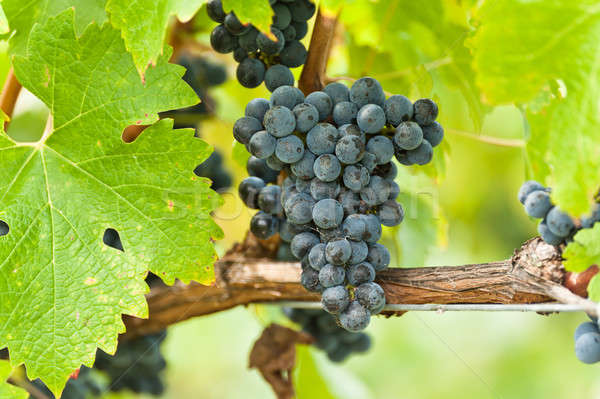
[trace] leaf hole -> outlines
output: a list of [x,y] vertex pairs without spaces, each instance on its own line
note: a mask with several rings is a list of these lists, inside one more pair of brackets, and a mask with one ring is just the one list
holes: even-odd
[[112,248],[114,248],[121,251],[125,251],[124,250],[121,239],[119,234],[115,229],[111,228],[107,228],[104,233],[103,238],[103,243],[108,246]]
[[3,236],[8,235],[10,229],[8,224],[2,220],[0,220],[0,237]]
[[122,140],[127,143],[130,143],[136,140],[138,136],[142,133],[144,129],[151,125],[147,125],[135,124],[133,125],[128,126],[123,130],[122,135]]

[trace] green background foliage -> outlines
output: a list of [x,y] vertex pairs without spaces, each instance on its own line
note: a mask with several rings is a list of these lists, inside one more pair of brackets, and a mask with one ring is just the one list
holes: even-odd
[[[219,199],[209,191],[207,181],[191,181],[193,165],[210,154],[210,147],[187,131],[172,131],[170,121],[157,122],[157,112],[197,103],[197,99],[180,79],[183,69],[167,63],[172,50],[164,43],[176,19],[187,21],[199,9],[192,38],[201,44],[195,51],[228,67],[229,81],[210,93],[216,101],[216,115],[201,122],[203,140],[222,151],[237,183],[245,177],[244,165],[248,155],[243,146],[233,144],[231,128],[251,97],[269,97],[265,88],[243,89],[235,80],[235,61],[207,50],[211,27],[201,1],[162,0],[158,2],[110,0],[24,2],[5,0],[1,3],[7,22],[0,16],[0,35],[9,25],[11,37],[1,47],[0,76],[3,80],[11,64],[30,95],[17,108],[6,138],[0,135],[0,218],[11,224],[11,234],[0,239],[0,347],[9,345],[14,365],[25,361],[30,377],[40,376],[58,392],[72,370],[82,363],[91,364],[96,345],[114,351],[122,313],[145,315],[143,276],[148,269],[160,274],[170,284],[175,278],[210,282],[215,251],[222,253],[242,237],[252,213],[241,205],[233,190]],[[387,92],[404,94],[414,100],[427,96],[438,102],[446,137],[429,167],[401,167],[397,180],[407,217],[400,227],[384,230],[384,243],[393,251],[393,266],[455,265],[507,259],[521,243],[535,234],[535,222],[526,217],[515,195],[524,179],[535,178],[553,187],[552,200],[576,217],[588,212],[600,180],[599,78],[600,6],[592,1],[543,0],[431,1],[422,3],[406,0],[322,0],[326,13],[339,13],[340,26],[328,67],[328,75],[347,83],[367,74],[380,80]],[[531,314],[410,314],[392,320],[376,318],[369,330],[375,340],[372,350],[339,366],[330,364],[318,350],[300,348],[295,376],[299,398],[478,397],[590,397],[599,391],[597,368],[579,364],[573,353],[571,334],[584,315],[539,316]],[[266,322],[264,307],[253,307],[189,321],[172,327],[164,349],[169,360],[167,398],[267,398],[273,395],[256,371],[246,370],[248,350]],[[19,245],[14,237],[33,223],[34,211],[48,205],[47,182],[58,207],[78,216],[76,229],[63,225],[59,234],[48,231],[50,210],[35,227],[41,234]],[[600,227],[580,232],[565,253],[567,269],[579,271],[600,259]],[[110,190],[98,189],[60,157],[42,161],[57,151],[76,163],[86,163],[85,171],[114,185],[147,183],[146,188],[119,194],[144,209],[141,214],[121,208]],[[224,0],[225,9],[266,31],[272,15],[267,0]],[[63,292],[81,291],[79,298],[57,300],[53,276],[40,269],[53,255],[47,238],[57,238],[63,252],[56,269],[62,273]],[[108,226],[119,228],[127,252],[119,254],[101,245],[100,234]],[[132,145],[119,140],[126,125],[155,123]],[[15,147],[14,141],[38,141],[49,113],[54,117],[54,132],[41,147],[31,144]],[[13,188],[6,188],[29,155],[35,161]],[[600,278],[592,281],[592,299],[600,300]],[[0,381],[10,370],[5,361],[0,364]],[[156,230],[147,218],[166,218]],[[225,235],[207,216],[221,203],[213,216]],[[267,321],[283,321],[274,309]],[[83,321],[73,322],[69,315],[76,310]],[[19,322],[7,315],[19,308]],[[96,157],[116,156],[109,164]],[[104,397],[137,397],[128,393]],[[177,213],[169,215],[171,199]],[[61,182],[76,182],[78,190]],[[174,239],[162,238],[161,228]],[[36,296],[28,294],[27,287],[35,288]],[[194,217],[193,232],[186,228]],[[214,249],[210,238],[220,239]],[[76,334],[77,340],[60,339]],[[157,152],[150,160],[142,155]]]

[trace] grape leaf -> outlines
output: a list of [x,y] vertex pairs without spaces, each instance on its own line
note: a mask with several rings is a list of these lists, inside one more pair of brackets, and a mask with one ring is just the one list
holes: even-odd
[[[73,10],[69,10],[32,28],[26,56],[14,56],[13,63],[16,74],[22,85],[48,105],[53,115],[54,128],[37,143],[17,143],[0,134],[0,218],[10,226],[9,234],[0,237],[0,348],[8,346],[13,364],[25,363],[30,378],[40,377],[56,395],[63,388],[70,373],[82,364],[92,366],[96,347],[114,354],[118,334],[124,331],[121,314],[147,317],[145,274],[149,269],[171,285],[176,277],[185,282],[194,280],[206,283],[213,280],[212,264],[216,255],[211,241],[223,234],[209,215],[221,201],[209,187],[209,180],[196,178],[192,170],[209,155],[210,149],[206,143],[193,137],[193,130],[172,130],[172,120],[163,120],[145,130],[135,142],[126,145],[121,139],[122,129],[131,124],[151,124],[158,119],[157,112],[192,105],[198,101],[192,89],[181,80],[184,68],[167,63],[169,50],[147,71],[146,80],[142,82],[117,30],[108,25],[90,25],[80,37],[76,37]],[[119,230],[125,253],[106,247],[102,242],[103,231],[109,227]]]
[[10,31],[5,13],[1,5],[0,6],[0,35],[4,35]]
[[[588,210],[591,199],[598,188],[600,164],[600,122],[597,117],[600,104],[600,65],[597,44],[600,39],[600,5],[595,1],[572,2],[567,0],[543,1],[499,0],[485,3],[478,15],[480,27],[470,43],[475,55],[474,64],[478,74],[477,81],[488,101],[495,104],[512,102],[526,104],[539,101],[541,92],[549,92],[554,106],[538,109],[535,105],[529,106],[528,113],[543,112],[543,117],[533,118],[530,122],[533,137],[547,136],[541,140],[529,140],[528,147],[536,147],[536,163],[546,162],[549,169],[532,164],[536,179],[544,181],[547,173],[551,174],[552,195],[554,202],[570,213],[578,216]],[[552,93],[552,86],[564,86],[559,95]],[[546,122],[538,123],[545,118]]]
[[29,397],[28,392],[7,382],[7,378],[8,379],[13,370],[11,366],[7,360],[0,360],[0,399],[25,399]]
[[149,63],[154,64],[162,52],[170,15],[178,15],[182,21],[190,19],[201,6],[205,0],[126,0],[107,0],[106,9],[110,16],[111,23],[120,30],[127,49],[131,52],[138,71],[143,75]]
[[10,41],[10,51],[14,54],[19,54],[25,51],[30,32],[36,22],[45,22],[50,16],[55,16],[69,8],[75,9],[75,31],[79,36],[89,24],[93,22],[101,24],[108,19],[104,10],[106,0],[44,0],[34,1],[12,0],[2,0],[2,6],[9,22],[10,29],[15,32]]
[[240,21],[245,24],[252,23],[258,30],[270,34],[270,26],[272,22],[272,18],[274,14],[268,0],[222,0],[224,12],[229,12],[234,11]]
[[[577,272],[582,272],[592,265],[600,265],[600,223],[596,223],[592,229],[582,229],[574,236],[574,240],[570,242],[563,253],[565,260],[564,265],[567,270]],[[600,279],[596,274],[588,285],[588,293],[591,299],[595,301],[600,301]]]

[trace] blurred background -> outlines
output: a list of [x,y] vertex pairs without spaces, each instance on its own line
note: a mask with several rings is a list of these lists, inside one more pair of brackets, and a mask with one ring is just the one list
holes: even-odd
[[[352,80],[367,75],[379,79],[387,92],[406,95],[413,100],[427,96],[437,101],[446,135],[441,150],[437,150],[432,167],[401,167],[398,180],[407,217],[400,227],[385,230],[385,244],[392,250],[394,267],[447,266],[494,261],[509,258],[519,245],[536,234],[536,223],[525,216],[517,197],[518,188],[529,176],[525,144],[529,134],[523,110],[513,105],[487,105],[477,85],[469,39],[477,29],[477,3],[466,1],[356,1],[344,2],[327,76],[351,84]],[[587,317],[582,314],[539,315],[532,313],[410,313],[398,318],[375,317],[367,331],[373,339],[372,349],[339,365],[331,363],[320,351],[299,346],[295,379],[298,398],[497,398],[600,397],[599,367],[581,364],[574,356],[572,335],[575,327]],[[248,370],[248,352],[266,324],[273,321],[285,322],[276,307],[250,306],[187,321],[171,327],[162,347],[167,363],[164,398],[273,398],[273,393],[256,370]],[[182,51],[223,67],[228,80],[205,89],[204,98],[210,106],[194,123],[200,136],[214,146],[223,156],[223,166],[232,178],[231,188],[220,190],[226,202],[214,216],[225,231],[225,239],[216,244],[222,254],[235,242],[242,240],[252,214],[237,197],[236,186],[246,175],[244,150],[233,145],[232,126],[252,97],[270,97],[265,87],[250,90],[240,87],[235,78],[235,63],[230,55],[219,55],[210,49],[208,36],[214,24],[205,15],[204,7],[194,20],[188,43]],[[19,100],[8,134],[20,140],[32,141],[42,133],[49,110],[27,92]],[[150,397],[131,393],[107,394],[106,398]],[[4,50],[0,69],[4,77],[10,65]],[[323,5],[338,13],[340,2],[326,0]],[[298,78],[301,68],[293,70]]]

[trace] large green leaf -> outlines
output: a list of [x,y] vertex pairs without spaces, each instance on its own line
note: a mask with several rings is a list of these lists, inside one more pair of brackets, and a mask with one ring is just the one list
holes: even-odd
[[[537,155],[532,164],[536,178],[543,180],[550,171],[553,189],[553,200],[569,213],[577,215],[587,212],[592,195],[597,191],[600,174],[600,122],[597,117],[600,104],[600,5],[597,1],[539,0],[494,0],[485,2],[478,15],[480,27],[470,44],[475,54],[474,64],[478,74],[478,83],[488,100],[493,103],[519,103],[528,104],[528,113],[543,112],[543,116],[531,119],[532,139],[528,144]],[[538,108],[539,100],[544,92],[548,93],[553,106]],[[549,168],[539,167],[538,163],[547,163]],[[562,90],[552,90],[557,86],[563,86]]]
[[106,0],[44,0],[34,1],[12,0],[2,0],[2,7],[8,19],[10,29],[15,32],[10,41],[11,46],[10,49],[13,54],[23,53],[26,49],[27,42],[31,31],[36,22],[44,23],[49,17],[55,16],[69,8],[73,8],[75,12],[75,31],[79,36],[89,24],[93,22],[101,24],[108,19],[104,10]]
[[[172,121],[164,120],[147,129],[134,143],[124,144],[120,134],[128,124],[153,124],[158,118],[157,112],[190,105],[198,101],[195,94],[181,79],[183,68],[167,63],[169,53],[160,58],[142,82],[117,30],[106,24],[102,27],[90,25],[80,38],[76,36],[72,9],[33,27],[28,43],[27,56],[14,56],[14,68],[19,81],[49,107],[53,115],[54,128],[37,143],[16,143],[4,135],[0,136],[0,218],[11,227],[8,235],[0,237],[0,348],[9,346],[12,364],[25,363],[30,378],[40,377],[56,394],[62,389],[70,373],[82,364],[91,366],[97,346],[110,353],[115,351],[118,334],[124,331],[121,314],[147,316],[144,276],[149,269],[170,284],[175,280],[209,282],[213,279],[212,264],[216,254],[211,241],[223,234],[209,216],[221,200],[209,187],[209,180],[196,178],[191,170],[211,153],[209,145],[193,137],[193,130],[172,130]],[[103,231],[109,227],[119,230],[125,253],[106,247],[102,242]]]
[[8,360],[0,360],[0,399],[24,399],[28,398],[29,394],[24,390],[8,383],[7,380],[12,372],[13,370]]
[[154,64],[162,52],[165,40],[169,17],[176,14],[183,20],[190,19],[206,0],[203,0],[114,0],[107,0],[106,9],[110,16],[111,23],[120,30],[127,49],[131,52],[138,71],[143,74],[149,63]]
[[224,10],[227,12],[234,11],[237,17],[244,23],[251,23],[259,30],[270,34],[270,26],[272,22],[272,18],[274,14],[268,0],[222,0]]

